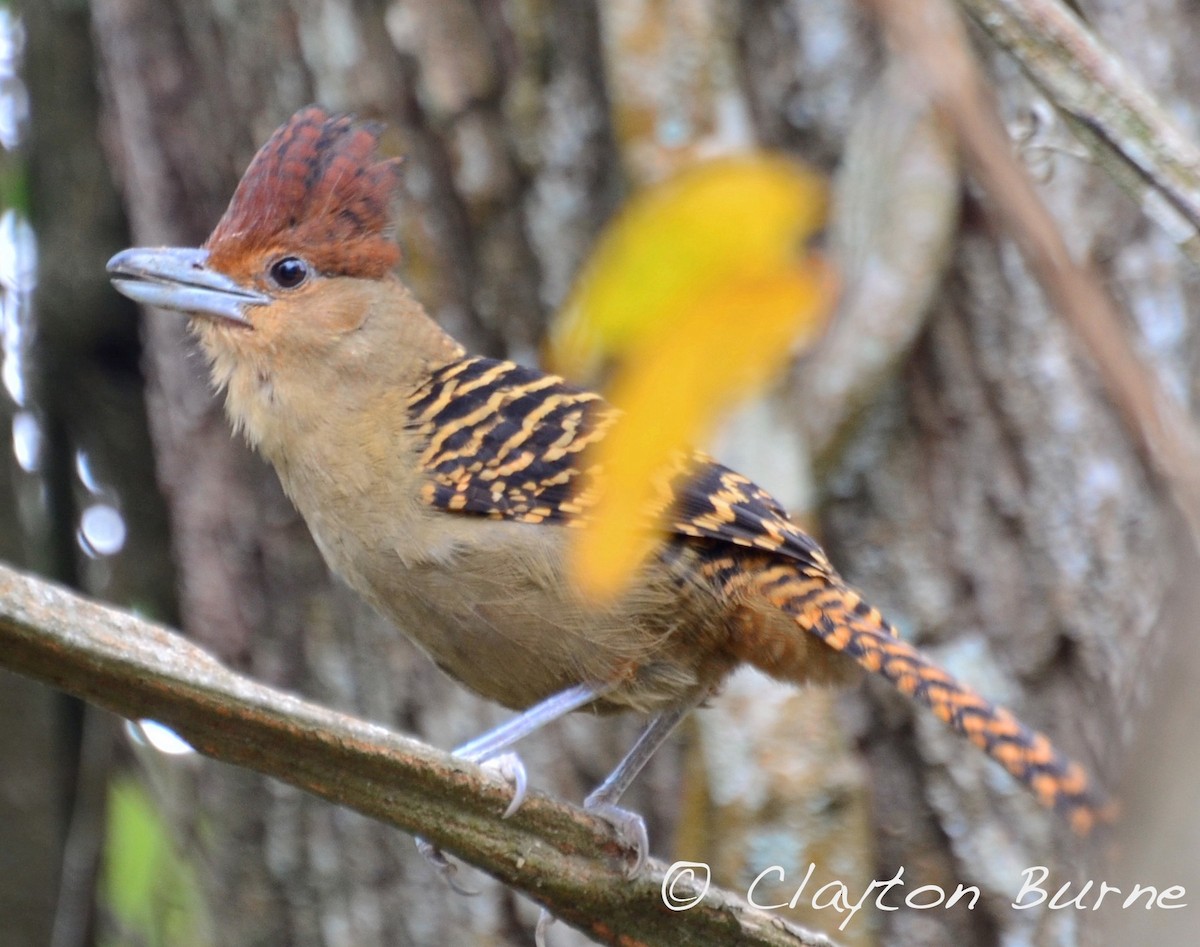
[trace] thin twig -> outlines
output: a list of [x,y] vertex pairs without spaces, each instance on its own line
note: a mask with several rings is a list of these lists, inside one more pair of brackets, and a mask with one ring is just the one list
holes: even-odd
[[599,942],[675,945],[734,943],[772,947],[829,946],[827,939],[809,934],[714,887],[688,911],[668,912],[662,901],[664,866],[653,861],[636,881],[624,878],[627,859],[605,824],[584,811],[532,792],[512,819],[500,819],[511,792],[477,767],[381,727],[312,704],[233,673],[202,649],[175,633],[0,565],[0,665],[61,689],[128,718],[154,718],[171,727],[205,755],[260,772],[428,840],[517,889]]
[[1062,114],[1099,166],[1104,167],[1194,263],[1200,265],[1200,148],[1183,132],[1135,74],[1060,0],[955,0],[991,38],[1014,57]]
[[1135,353],[1096,274],[1073,260],[1060,232],[1016,156],[965,36],[964,24],[944,0],[871,0],[897,50],[908,56],[953,125],[971,169],[1015,240],[1051,303],[1070,324],[1090,352],[1111,397],[1155,470],[1162,476],[1196,537],[1200,538],[1200,439],[1181,405],[1165,391],[1159,381]]

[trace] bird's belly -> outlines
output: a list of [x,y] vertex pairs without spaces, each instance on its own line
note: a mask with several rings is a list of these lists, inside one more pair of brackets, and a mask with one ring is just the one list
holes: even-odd
[[637,592],[610,606],[593,607],[578,597],[563,571],[561,549],[547,549],[541,540],[527,545],[515,540],[535,534],[501,529],[502,543],[464,543],[437,560],[398,563],[371,578],[367,596],[448,674],[485,697],[512,708],[522,708],[573,685],[585,682],[622,682],[602,705],[602,709],[630,708],[649,713],[678,700],[697,689],[710,687],[728,668],[722,657],[727,632],[715,599],[705,588],[681,586],[664,573],[659,581],[637,582]]

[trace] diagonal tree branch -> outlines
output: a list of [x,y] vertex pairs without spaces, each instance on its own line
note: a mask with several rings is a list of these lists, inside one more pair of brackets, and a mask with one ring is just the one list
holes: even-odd
[[974,176],[991,199],[1050,301],[1072,327],[1092,357],[1112,401],[1189,524],[1193,537],[1200,541],[1200,434],[1185,410],[1131,347],[1115,310],[1093,270],[1074,261],[1059,230],[1012,151],[959,18],[946,0],[869,0],[895,46],[909,57],[954,128]]
[[636,881],[623,876],[627,859],[605,824],[584,811],[532,792],[512,819],[500,819],[511,793],[477,767],[379,726],[321,707],[236,674],[180,635],[121,611],[88,600],[0,564],[0,665],[85,699],[127,718],[150,717],[169,725],[205,755],[266,774],[428,840],[522,892],[601,943],[684,945],[731,943],[775,947],[830,944],[824,937],[808,934],[726,892],[710,888],[699,905],[684,912],[668,911],[661,898],[665,866],[653,861]]
[[998,46],[1010,53],[1066,119],[1070,127],[1094,158],[1166,233],[1192,262],[1200,265],[1200,150],[1132,71],[1090,31],[1074,12],[1059,0],[955,0]]

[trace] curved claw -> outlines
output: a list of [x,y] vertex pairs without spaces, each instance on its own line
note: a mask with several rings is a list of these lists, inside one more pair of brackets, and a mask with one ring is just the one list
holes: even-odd
[[457,879],[458,867],[448,859],[442,850],[423,838],[417,837],[415,841],[418,851],[435,870],[446,884],[458,895],[471,897],[476,896],[481,892],[463,886]]
[[543,907],[540,912],[537,924],[535,930],[535,947],[547,947],[546,939],[546,935],[551,925],[553,925],[556,919],[547,909]]
[[635,855],[634,862],[626,871],[626,877],[630,879],[636,878],[646,865],[649,847],[648,835],[644,820],[639,814],[606,802],[592,802],[590,797],[584,803],[584,807],[590,812],[612,825],[625,847],[632,849]]
[[528,780],[525,766],[516,753],[507,753],[482,761],[479,765],[488,772],[498,776],[513,787],[514,795],[501,817],[508,818],[517,811],[523,802],[527,792]]

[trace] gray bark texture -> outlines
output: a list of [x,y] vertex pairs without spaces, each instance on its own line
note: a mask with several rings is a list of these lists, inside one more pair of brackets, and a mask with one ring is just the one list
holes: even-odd
[[[720,455],[779,494],[823,540],[837,565],[909,636],[957,674],[1049,734],[1107,785],[1129,787],[1130,852],[1154,851],[1155,781],[1168,747],[1157,742],[1173,636],[1185,634],[1192,550],[1070,329],[1056,316],[979,193],[956,166],[953,146],[860,7],[849,0],[628,0],[539,3],[517,0],[91,0],[103,139],[137,244],[197,245],[215,222],[255,147],[296,108],[311,101],[387,122],[387,147],[407,155],[398,222],[405,278],[434,315],[473,350],[530,361],[595,236],[626,194],[701,155],[758,145],[781,149],[835,175],[840,206],[832,229],[850,277],[839,323],[767,401],[745,410]],[[813,862],[820,880],[844,880],[852,898],[903,867],[906,887],[977,885],[983,894],[974,909],[864,910],[849,921],[830,908],[793,915],[846,945],[1102,944],[1119,923],[1137,941],[1164,915],[1012,909],[1026,866],[1048,865],[1055,887],[1150,865],[1136,881],[1165,886],[1198,882],[1195,860],[1121,859],[1108,844],[1081,842],[971,747],[882,687],[800,694],[742,674],[649,767],[625,802],[646,815],[655,855],[713,863],[715,881],[740,891],[772,864],[785,870],[784,901]],[[452,747],[504,718],[441,676],[415,649],[331,577],[270,470],[230,434],[181,319],[149,313],[143,325],[151,434],[170,521],[183,628],[230,665],[271,683]],[[204,761],[146,763],[178,847],[200,878],[214,945],[529,944],[537,911],[483,877],[475,899],[452,894],[400,834],[256,775]],[[1077,256],[1094,262],[1127,318],[1129,338],[1186,405],[1196,401],[1197,338],[1189,317],[1200,303],[1194,271],[1107,177],[1083,158],[1013,62],[978,42],[1019,149]],[[1125,4],[1082,2],[1083,12],[1193,134],[1200,83],[1196,8],[1183,0]],[[639,722],[578,719],[531,740],[521,752],[536,785],[578,801],[631,744]],[[552,929],[553,944],[580,943],[574,931]]]

